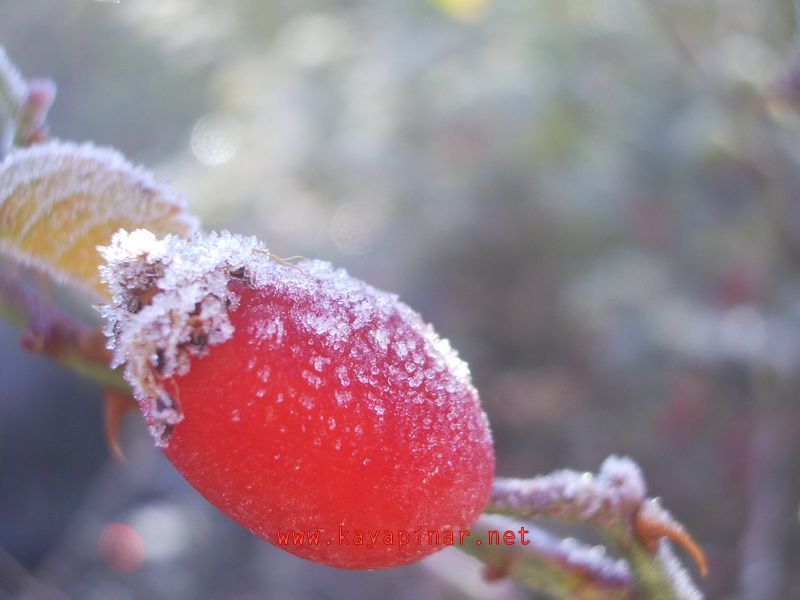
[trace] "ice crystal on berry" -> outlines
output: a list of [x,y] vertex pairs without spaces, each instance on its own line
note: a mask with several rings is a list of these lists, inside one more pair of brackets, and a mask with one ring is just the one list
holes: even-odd
[[253,237],[235,236],[227,232],[197,235],[192,241],[169,235],[159,241],[150,231],[139,230],[129,233],[123,230],[113,236],[111,246],[99,248],[107,264],[101,267],[101,275],[112,291],[112,302],[99,308],[106,321],[105,332],[109,339],[108,347],[114,351],[112,366],[126,365],[125,374],[143,411],[157,444],[166,445],[171,431],[183,418],[176,396],[162,383],[172,376],[187,373],[191,357],[207,354],[208,347],[227,341],[233,332],[228,312],[236,307],[239,298],[227,286],[232,279],[243,279],[257,286],[264,283],[270,258],[267,248]]

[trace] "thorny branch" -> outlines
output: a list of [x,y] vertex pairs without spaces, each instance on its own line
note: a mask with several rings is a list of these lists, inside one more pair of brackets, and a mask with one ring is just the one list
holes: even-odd
[[630,459],[609,457],[603,464],[598,475],[567,470],[557,471],[547,476],[523,479],[496,478],[487,512],[514,516],[526,519],[544,516],[569,521],[578,521],[593,525],[602,530],[619,530],[619,538],[631,531],[635,513],[644,500],[646,492],[644,481],[638,467]]
[[[499,564],[505,574],[524,583],[539,582],[535,588],[549,590],[547,586],[558,584],[550,593],[560,593],[575,586],[569,598],[648,598],[685,599],[702,597],[693,584],[688,574],[671,554],[668,541],[675,542],[690,554],[704,576],[707,570],[704,555],[681,525],[655,499],[646,499],[646,484],[638,466],[631,459],[612,456],[604,461],[597,475],[567,470],[529,479],[496,479],[486,512],[510,516],[525,520],[540,517],[591,525],[604,535],[613,549],[626,559],[632,581],[631,588],[621,584],[621,575],[613,580],[622,587],[609,586],[607,579],[609,572],[608,558],[594,549],[596,561],[585,560],[591,553],[586,547],[574,546],[575,552],[563,554],[555,563],[572,565],[571,557],[579,559],[580,566],[573,575],[546,576],[537,570],[514,564],[532,553],[544,554],[548,560],[552,559],[552,551],[546,544],[511,554],[507,563]],[[493,555],[492,549],[478,546],[469,551],[497,569],[499,559]]]

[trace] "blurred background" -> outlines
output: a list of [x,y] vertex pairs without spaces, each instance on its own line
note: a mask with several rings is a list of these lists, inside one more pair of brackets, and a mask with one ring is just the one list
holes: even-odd
[[[797,11],[789,0],[532,0],[379,0],[230,0],[222,3],[193,0],[0,0],[0,41],[26,77],[51,76],[59,86],[50,122],[55,137],[114,146],[186,197],[206,227],[259,235],[276,254],[325,258],[378,287],[397,293],[446,336],[469,364],[493,426],[501,476],[529,476],[565,467],[595,471],[607,454],[628,454],[643,467],[650,489],[686,525],[709,556],[710,575],[699,583],[709,598],[745,599],[800,598],[800,192],[800,62],[797,57]],[[451,550],[403,569],[371,573],[335,571],[292,557],[247,534],[202,500],[154,448],[138,415],[127,419],[122,438],[128,464],[111,460],[102,436],[102,399],[94,386],[19,348],[19,333],[2,323],[0,334],[0,594],[97,599],[170,598],[531,598],[509,583],[482,583],[478,563]]]

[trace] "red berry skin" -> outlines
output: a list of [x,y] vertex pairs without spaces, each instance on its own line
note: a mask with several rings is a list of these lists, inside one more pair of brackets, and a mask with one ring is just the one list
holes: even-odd
[[[235,332],[228,340],[191,359],[190,370],[170,382],[184,418],[175,426],[164,452],[189,483],[209,501],[246,528],[290,553],[330,566],[351,569],[385,568],[412,562],[445,546],[429,543],[428,530],[455,530],[467,529],[486,505],[494,475],[495,459],[489,426],[465,365],[407,305],[360,282],[341,286],[334,279],[302,274],[284,265],[274,266],[275,280],[257,289],[235,280],[228,285],[240,303],[228,313]],[[321,531],[318,544],[279,544],[278,532],[317,532]],[[409,535],[404,545],[401,531]]]

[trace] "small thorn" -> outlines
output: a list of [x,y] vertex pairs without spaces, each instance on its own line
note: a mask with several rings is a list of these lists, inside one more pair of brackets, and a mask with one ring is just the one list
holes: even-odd
[[665,538],[681,547],[692,557],[703,577],[708,574],[707,562],[703,552],[683,526],[678,522],[665,510],[661,507],[657,500],[652,499],[645,502],[636,513],[634,525],[635,532],[639,538],[650,549],[654,551],[661,539]]
[[134,400],[130,397],[113,390],[105,390],[105,433],[108,446],[111,453],[115,459],[124,464],[126,462],[126,458],[119,442],[119,433],[124,416],[129,412],[133,411],[136,405]]

